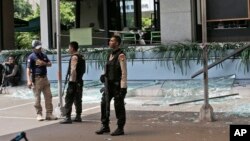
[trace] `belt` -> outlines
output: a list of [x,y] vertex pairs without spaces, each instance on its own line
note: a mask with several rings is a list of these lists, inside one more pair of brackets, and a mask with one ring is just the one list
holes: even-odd
[[43,78],[47,76],[45,75],[39,74],[35,74],[35,77],[38,77]]

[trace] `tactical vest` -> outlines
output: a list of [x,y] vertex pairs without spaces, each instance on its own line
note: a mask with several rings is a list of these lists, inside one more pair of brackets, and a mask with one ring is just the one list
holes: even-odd
[[[107,69],[106,75],[107,73],[108,79],[109,81],[118,82],[120,82],[122,73],[121,70],[121,68],[118,57],[119,57],[120,54],[124,54],[125,56],[125,53],[120,49],[117,50],[109,54],[107,60],[107,67],[106,71]],[[112,53],[114,57],[112,60],[109,60],[109,58]]]
[[76,54],[72,55],[69,62],[68,71],[67,73],[70,74],[71,66],[71,58],[75,55],[77,56],[78,60],[76,68],[76,72],[77,76],[76,78],[78,82],[82,81],[83,74],[85,73],[86,69],[85,61],[84,56],[83,56],[79,54]]

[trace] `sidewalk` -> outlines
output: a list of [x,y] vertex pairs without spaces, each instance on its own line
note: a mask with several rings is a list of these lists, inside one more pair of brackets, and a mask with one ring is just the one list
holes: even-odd
[[[250,112],[238,109],[245,113],[243,117],[241,113],[233,113],[238,107],[249,104],[250,98],[249,92],[250,88],[248,84],[247,86],[239,86],[233,88],[232,93],[239,93],[239,96],[210,101],[214,111],[216,121],[212,122],[202,123],[198,122],[199,111],[203,103],[204,102],[197,102],[174,106],[162,105],[157,106],[153,105],[142,106],[143,104],[158,98],[155,97],[143,96],[130,97],[129,95],[126,99],[127,121],[125,128],[125,135],[120,137],[113,137],[107,134],[103,135],[97,135],[93,132],[100,128],[100,112],[99,103],[83,104],[83,117],[84,121],[81,123],[76,123],[69,125],[64,125],[58,124],[60,120],[54,121],[45,121],[39,122],[35,120],[33,104],[33,99],[20,99],[11,97],[7,94],[0,94],[0,122],[1,126],[0,133],[0,141],[7,141],[14,137],[21,131],[25,131],[29,140],[32,141],[75,141],[86,140],[95,141],[110,140],[123,141],[127,140],[136,141],[150,141],[154,140],[159,141],[229,141],[229,124],[250,124],[249,117]],[[116,121],[114,111],[111,111],[111,130],[113,131],[116,127]],[[55,98],[53,100],[54,105],[57,105],[59,99]],[[15,89],[10,89],[9,91],[15,91]],[[153,90],[153,87],[149,89]],[[246,109],[250,109],[247,106]]]

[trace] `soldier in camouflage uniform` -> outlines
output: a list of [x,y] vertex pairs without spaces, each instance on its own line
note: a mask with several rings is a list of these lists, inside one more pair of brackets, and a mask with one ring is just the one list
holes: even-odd
[[75,104],[76,112],[76,116],[74,120],[76,122],[80,122],[82,121],[81,117],[82,109],[82,98],[83,84],[83,80],[82,78],[85,72],[85,68],[86,68],[84,56],[79,53],[78,50],[78,43],[74,41],[69,44],[68,52],[72,55],[71,56],[68,68],[67,75],[69,78],[68,86],[65,99],[65,103],[66,117],[62,122],[59,123],[64,124],[70,124],[72,123],[71,116],[73,102]]

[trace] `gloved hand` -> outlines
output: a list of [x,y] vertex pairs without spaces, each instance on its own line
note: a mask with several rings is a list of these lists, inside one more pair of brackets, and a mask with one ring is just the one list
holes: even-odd
[[120,92],[123,97],[124,99],[125,97],[127,92],[127,88],[121,88],[121,91]]
[[103,73],[100,77],[100,80],[103,84],[105,81],[105,75]]
[[100,89],[100,93],[104,93],[105,91],[105,87],[103,87]]

